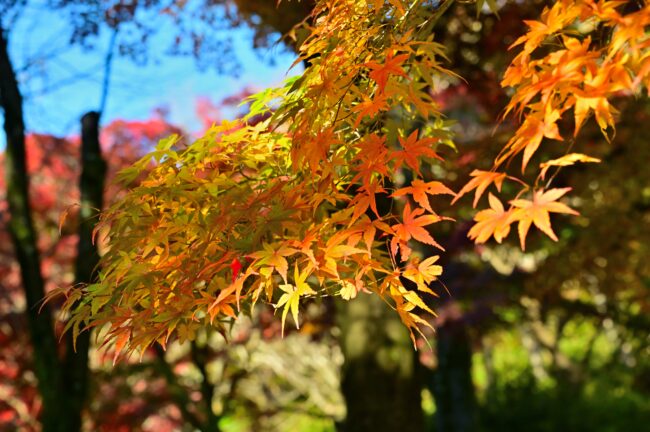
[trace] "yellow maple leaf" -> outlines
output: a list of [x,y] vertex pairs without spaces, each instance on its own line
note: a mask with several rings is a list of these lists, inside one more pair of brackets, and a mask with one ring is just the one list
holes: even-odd
[[608,127],[614,127],[615,122],[613,116],[617,112],[609,103],[606,97],[601,96],[597,97],[584,97],[576,95],[575,97],[576,101],[574,110],[575,122],[574,136],[576,136],[581,128],[589,112],[593,110],[595,115],[596,120],[603,134]]
[[540,172],[540,178],[544,179],[547,172],[550,167],[555,166],[559,167],[572,165],[577,162],[590,163],[598,163],[602,161],[597,158],[591,157],[587,155],[578,153],[569,153],[562,157],[557,159],[550,160],[546,162],[540,164],[541,171]]
[[263,243],[263,251],[254,252],[249,256],[257,260],[254,263],[258,268],[262,266],[268,266],[275,269],[282,277],[285,282],[287,281],[288,262],[285,257],[290,256],[298,252],[298,250],[281,244],[277,250],[273,248],[273,246],[267,243]]
[[280,289],[285,292],[280,298],[275,307],[277,309],[284,306],[282,317],[282,334],[283,334],[286,318],[289,311],[291,311],[296,327],[299,328],[298,314],[299,302],[301,296],[317,294],[306,282],[309,272],[306,271],[301,274],[296,264],[294,271],[294,284],[283,284],[279,285]]
[[358,292],[357,288],[355,284],[344,279],[341,283],[341,288],[339,294],[344,300],[348,300],[352,299],[356,297]]

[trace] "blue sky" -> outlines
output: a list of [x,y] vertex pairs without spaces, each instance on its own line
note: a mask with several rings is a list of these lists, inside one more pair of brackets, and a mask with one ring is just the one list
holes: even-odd
[[[215,101],[232,94],[248,85],[260,89],[281,83],[295,57],[279,45],[259,52],[252,49],[252,30],[245,28],[230,30],[236,55],[242,66],[239,77],[220,75],[211,68],[201,72],[193,58],[164,55],[170,43],[163,35],[172,33],[162,28],[150,42],[149,48],[153,59],[145,66],[135,65],[131,60],[116,55],[113,60],[111,83],[102,123],[107,123],[116,118],[131,119],[147,119],[156,107],[167,107],[170,121],[190,131],[196,130],[200,124],[195,113],[195,101],[200,96],[206,96]],[[26,127],[29,131],[65,135],[78,133],[79,119],[84,112],[99,108],[104,61],[110,38],[109,29],[103,29],[92,51],[69,45],[70,29],[68,23],[58,14],[37,6],[27,8],[10,31],[10,54],[18,74],[21,88],[25,98]],[[0,147],[4,147],[5,135],[0,133]],[[291,74],[300,72],[298,67]]]

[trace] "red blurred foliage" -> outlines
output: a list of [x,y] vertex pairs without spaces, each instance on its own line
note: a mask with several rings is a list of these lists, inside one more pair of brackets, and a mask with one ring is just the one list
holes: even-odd
[[[80,140],[79,136],[59,137],[43,134],[29,134],[26,138],[27,167],[30,178],[30,201],[35,227],[39,234],[38,247],[41,254],[41,267],[47,290],[72,283],[77,239],[77,208],[73,206],[79,202],[78,181],[80,171],[79,160]],[[13,430],[30,431],[39,429],[37,418],[40,406],[35,377],[31,370],[31,349],[26,320],[24,314],[25,302],[20,282],[19,267],[13,255],[13,248],[6,226],[8,219],[4,173],[4,154],[0,152],[0,430]],[[149,150],[160,139],[173,133],[182,134],[181,130],[158,115],[146,121],[115,120],[104,127],[100,133],[104,156],[109,166],[106,200],[110,202],[119,192],[120,188],[112,180],[118,170],[131,164]],[[107,422],[101,430],[133,430],[132,425],[142,421],[148,417],[143,412],[135,422],[131,415],[129,420],[121,421],[122,411],[131,409],[129,404],[106,416]],[[69,210],[69,214],[59,230],[59,219],[62,213]],[[174,427],[161,427],[155,430],[174,430]],[[157,422],[161,425],[169,423],[168,418]],[[111,426],[116,422],[120,423],[119,427]],[[178,415],[174,425],[178,425]]]

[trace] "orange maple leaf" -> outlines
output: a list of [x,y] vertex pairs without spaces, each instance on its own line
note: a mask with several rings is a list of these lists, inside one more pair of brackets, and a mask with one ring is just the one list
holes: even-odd
[[236,287],[234,284],[222,290],[214,301],[208,308],[208,313],[210,317],[210,322],[212,323],[215,317],[221,313],[232,318],[236,316],[235,312],[231,305],[238,301],[235,294]]
[[386,95],[383,93],[379,93],[372,99],[362,94],[363,101],[352,108],[352,111],[359,113],[354,123],[354,127],[357,128],[365,116],[369,116],[372,120],[380,111],[386,111],[389,109]]
[[302,254],[306,255],[313,264],[316,264],[316,259],[313,252],[312,248],[312,244],[319,240],[317,230],[309,229],[303,236],[301,240],[294,240],[290,241],[291,246],[297,248]]
[[368,187],[375,180],[377,176],[384,177],[389,176],[388,163],[388,150],[385,144],[385,137],[381,137],[375,134],[371,134],[361,141],[357,146],[359,153],[355,156],[354,161],[359,163],[353,169],[357,172],[350,182],[351,185],[361,181],[362,185]]
[[540,21],[524,20],[524,23],[528,25],[529,29],[526,35],[522,36],[515,41],[509,48],[510,49],[524,43],[523,52],[527,55],[533,52],[545,39],[561,29],[569,23],[573,22],[580,15],[580,8],[568,2],[556,2],[551,9],[545,8],[542,13]]
[[488,197],[491,208],[478,212],[473,219],[476,223],[470,230],[468,234],[469,238],[473,240],[477,243],[485,243],[492,235],[499,244],[509,234],[510,230],[511,219],[513,214],[512,210],[506,211],[498,198],[489,193]]
[[403,213],[403,222],[392,226],[395,234],[391,242],[391,249],[393,256],[396,256],[399,247],[403,247],[401,257],[403,261],[407,260],[411,252],[406,243],[412,238],[426,244],[434,246],[444,251],[443,247],[435,241],[425,228],[422,227],[444,220],[442,217],[435,215],[429,215],[419,216],[424,213],[424,209],[418,208],[412,211],[409,203],[406,203]]
[[377,193],[386,193],[385,189],[379,184],[377,180],[372,180],[368,186],[363,186],[359,188],[359,192],[350,202],[349,206],[354,208],[353,214],[349,223],[351,225],[370,208],[378,218],[379,214],[375,198]]
[[428,195],[434,195],[443,194],[456,195],[453,191],[440,182],[434,181],[426,183],[416,178],[409,187],[401,188],[395,191],[392,195],[394,197],[402,196],[407,194],[411,194],[415,202],[430,212],[436,214],[430,205]]
[[415,130],[406,138],[398,137],[402,150],[393,152],[393,157],[396,161],[396,169],[402,166],[404,162],[420,176],[419,165],[421,157],[425,157],[434,158],[442,161],[443,160],[435,151],[432,146],[439,141],[435,138],[430,138],[426,137],[418,140],[418,135],[419,131]]
[[561,112],[547,105],[544,111],[535,111],[527,115],[521,126],[518,129],[513,137],[509,140],[504,149],[497,159],[496,163],[500,164],[509,158],[519,153],[523,150],[522,173],[544,138],[563,140],[559,132],[557,122],[561,117]]
[[115,365],[120,354],[124,349],[127,345],[130,340],[131,336],[131,330],[127,328],[123,329],[117,329],[112,332],[115,339],[115,344],[113,361],[113,365]]
[[400,66],[409,58],[409,54],[402,54],[395,57],[392,51],[386,55],[384,63],[373,61],[367,62],[363,65],[371,69],[369,74],[370,78],[376,82],[380,93],[384,91],[390,75],[396,75],[408,78],[408,76]]
[[304,150],[303,148],[304,157],[306,158],[312,173],[318,172],[322,167],[323,162],[327,160],[327,154],[331,146],[335,145],[337,141],[335,132],[333,128],[329,128],[320,132],[314,137],[307,141]]
[[465,194],[475,189],[476,189],[475,196],[473,203],[473,207],[475,208],[480,198],[490,184],[494,183],[498,191],[501,191],[502,184],[507,174],[490,171],[474,170],[469,176],[474,177],[461,189],[452,201],[452,205]]
[[563,203],[555,202],[561,197],[568,192],[572,188],[555,188],[545,191],[541,189],[534,192],[532,201],[523,199],[517,199],[510,202],[513,207],[517,208],[512,217],[512,222],[519,220],[518,230],[522,249],[525,250],[525,238],[532,223],[548,236],[555,241],[559,240],[553,231],[551,226],[549,213],[560,213],[567,214],[576,215],[580,214]]
[[441,275],[443,270],[442,266],[433,264],[440,258],[436,255],[428,258],[418,263],[418,261],[410,262],[406,269],[402,272],[402,276],[412,281],[417,284],[418,290],[423,291],[435,296],[438,296],[428,285],[435,280]]

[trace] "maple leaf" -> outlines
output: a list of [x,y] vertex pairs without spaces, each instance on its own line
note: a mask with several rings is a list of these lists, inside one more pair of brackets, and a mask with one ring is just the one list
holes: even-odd
[[304,234],[301,240],[294,240],[289,243],[296,248],[303,254],[307,256],[312,264],[316,265],[316,260],[312,248],[312,243],[318,240],[318,236],[316,230],[311,230]]
[[336,134],[332,127],[325,130],[318,133],[315,137],[311,137],[306,140],[305,145],[301,152],[307,160],[308,163],[311,169],[311,172],[315,174],[320,168],[321,170],[323,161],[327,159],[328,150],[337,142]]
[[232,282],[234,282],[237,278],[240,272],[243,267],[242,263],[240,262],[238,258],[234,258],[231,263],[230,267],[232,271]]
[[410,101],[422,116],[424,118],[428,118],[432,114],[439,114],[438,110],[439,108],[427,92],[419,91],[427,86],[427,83],[411,83],[408,89],[408,95]]
[[196,336],[196,329],[194,325],[181,324],[178,328],[178,337],[180,342],[182,343],[185,341],[191,341],[195,340]]
[[617,111],[611,107],[607,98],[602,96],[598,97],[584,97],[579,95],[575,95],[576,100],[574,109],[575,121],[574,135],[576,137],[590,111],[594,111],[596,120],[601,130],[604,134],[608,126],[614,127],[614,120],[613,116]]
[[498,244],[509,235],[511,220],[513,213],[511,210],[506,211],[503,206],[500,200],[490,193],[488,196],[490,208],[479,212],[475,215],[474,220],[477,223],[469,230],[468,237],[478,243],[485,243],[493,235]]
[[418,179],[412,181],[411,186],[398,189],[391,196],[396,197],[411,194],[415,202],[430,212],[436,214],[430,205],[428,195],[446,194],[455,196],[456,194],[442,183],[437,181],[433,181],[426,183]]
[[284,306],[282,317],[282,335],[283,333],[287,314],[291,310],[296,327],[299,329],[298,312],[300,297],[306,295],[313,295],[317,293],[305,282],[309,274],[307,271],[301,274],[296,263],[294,270],[294,284],[283,284],[279,285],[280,289],[285,292],[280,298],[275,307],[277,309]]
[[461,189],[452,201],[452,205],[465,194],[475,189],[476,189],[475,196],[473,203],[473,207],[475,208],[480,198],[490,184],[494,183],[498,191],[501,191],[502,184],[507,174],[490,171],[474,170],[469,176],[474,177]]
[[363,186],[359,189],[359,193],[351,200],[349,206],[355,208],[349,223],[350,226],[370,208],[377,217],[379,217],[376,201],[376,194],[386,192],[384,188],[374,179],[368,186]]
[[567,24],[572,22],[580,15],[581,9],[568,2],[556,2],[550,9],[545,8],[542,14],[540,21],[524,20],[524,23],[528,25],[529,29],[527,34],[517,39],[509,48],[510,49],[524,43],[523,53],[530,54],[549,36],[560,30]]
[[208,307],[208,313],[210,317],[210,322],[212,323],[217,315],[221,313],[232,318],[236,315],[234,310],[231,305],[232,304],[237,301],[235,293],[237,287],[233,284],[227,288],[220,291],[219,294],[212,304]]
[[572,165],[577,162],[590,163],[598,163],[602,160],[595,158],[591,157],[587,155],[576,153],[570,153],[560,158],[551,160],[540,164],[541,171],[539,175],[541,179],[544,179],[548,169],[553,166],[557,166],[559,167]]
[[429,215],[419,216],[424,213],[424,209],[418,208],[412,211],[409,203],[406,203],[403,213],[402,223],[396,224],[392,226],[395,234],[391,242],[391,249],[393,256],[397,256],[398,249],[402,246],[402,252],[401,256],[403,261],[407,261],[410,250],[406,243],[412,238],[423,243],[434,246],[444,251],[443,247],[437,243],[424,227],[444,219],[436,215]]
[[335,258],[344,258],[352,255],[359,254],[367,254],[367,251],[363,249],[360,249],[350,245],[334,245],[336,246],[329,247],[326,252],[328,257]]
[[282,277],[285,282],[287,281],[288,262],[285,257],[295,254],[299,250],[282,245],[276,250],[273,246],[267,243],[263,243],[264,250],[252,253],[250,257],[256,260],[254,264],[259,267],[266,265],[276,270]]
[[529,161],[537,150],[545,137],[551,139],[562,140],[557,124],[558,119],[562,116],[559,110],[551,108],[550,105],[546,105],[545,112],[534,112],[526,116],[524,121],[515,134],[508,142],[500,155],[497,159],[497,164],[500,164],[507,159],[517,154],[523,150],[522,171],[523,172]]
[[435,255],[425,259],[418,266],[418,271],[424,282],[428,284],[436,280],[438,276],[442,275],[442,266],[438,265],[433,265],[439,260],[439,256]]
[[127,328],[128,329],[123,329],[118,332],[113,333],[115,338],[115,345],[114,350],[113,365],[115,365],[120,354],[124,349],[129,341],[131,336],[131,330]]
[[432,145],[437,143],[439,139],[426,137],[418,140],[419,130],[415,129],[407,138],[402,137],[398,137],[402,150],[393,152],[393,157],[395,160],[396,169],[402,166],[404,162],[419,175],[421,175],[419,168],[420,159],[423,157],[434,158],[442,161],[443,160],[435,151],[432,147]]
[[341,288],[338,294],[345,300],[349,300],[354,298],[357,296],[358,292],[357,288],[355,284],[347,280],[343,280],[341,283]]
[[357,146],[359,153],[353,160],[360,163],[353,168],[357,172],[350,182],[351,186],[361,180],[361,184],[367,188],[371,186],[373,182],[380,183],[382,178],[389,175],[388,161],[388,150],[385,144],[385,137],[380,137],[375,134],[371,134],[361,141]]
[[530,159],[536,151],[544,137],[551,139],[562,140],[556,121],[562,117],[558,109],[551,109],[549,104],[542,120],[532,116],[528,117],[527,120],[530,119],[530,124],[520,136],[528,142],[524,148],[524,153],[522,161],[522,173]]
[[377,83],[379,92],[383,92],[391,74],[408,78],[408,76],[402,68],[401,66],[409,57],[408,53],[395,56],[391,50],[386,56],[384,63],[373,61],[366,62],[364,65],[371,70],[369,74],[370,78],[374,80]]
[[442,267],[439,265],[434,265],[440,257],[436,255],[428,258],[419,263],[417,267],[412,263],[409,264],[402,274],[406,278],[417,284],[418,290],[426,292],[435,296],[437,296],[437,294],[427,286],[438,278],[442,273]]
[[555,241],[559,240],[553,231],[551,226],[549,213],[561,213],[565,214],[578,215],[579,213],[562,203],[556,201],[572,189],[570,188],[555,188],[545,191],[541,189],[534,192],[532,201],[523,199],[517,199],[510,202],[513,207],[517,208],[512,217],[513,221],[519,221],[518,229],[522,250],[525,250],[525,238],[532,223],[548,236]]
[[352,109],[352,111],[358,113],[357,117],[354,123],[354,127],[357,128],[365,116],[369,116],[372,120],[379,112],[388,111],[389,107],[387,101],[387,96],[383,93],[379,93],[372,99],[365,95],[361,95],[363,100]]
[[409,328],[417,331],[421,334],[419,328],[416,323],[424,325],[427,325],[422,318],[417,317],[417,315],[410,312],[416,307],[417,307],[427,312],[433,316],[437,315],[432,311],[415,291],[408,290],[401,285],[390,285],[390,294],[395,302],[396,309],[400,313],[403,323],[407,325]]
[[411,312],[415,307],[414,303],[407,302],[396,296],[392,296],[396,303],[395,308],[399,315],[402,322],[409,330],[409,334],[414,347],[417,347],[414,331],[424,337],[424,333],[420,330],[420,326],[427,327],[433,330],[433,328],[431,324],[416,314]]

